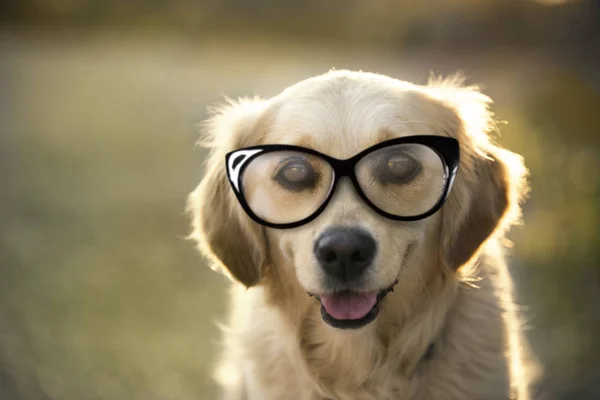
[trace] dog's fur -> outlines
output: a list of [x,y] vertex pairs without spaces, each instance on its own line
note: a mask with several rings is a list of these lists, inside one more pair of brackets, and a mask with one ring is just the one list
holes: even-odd
[[[520,218],[520,203],[526,191],[526,171],[521,157],[492,143],[488,135],[495,127],[489,108],[490,99],[473,87],[464,87],[461,79],[432,80],[422,87],[380,75],[346,71],[333,71],[292,85],[274,98],[232,101],[217,110],[207,124],[204,142],[211,150],[204,179],[190,197],[188,206],[193,217],[193,237],[216,268],[236,282],[232,289],[233,308],[225,333],[225,352],[216,374],[227,399],[361,399],[528,399],[529,363],[512,298],[512,284],[506,267],[501,244],[508,227]],[[347,158],[374,144],[388,138],[423,134],[449,136],[459,139],[461,156],[458,174],[447,202],[435,215],[416,222],[394,222],[375,213],[359,198],[350,184],[341,181],[330,204],[318,218],[304,226],[285,230],[269,229],[256,224],[244,212],[229,185],[224,162],[225,152],[251,145],[280,143],[307,146],[337,158]],[[360,226],[372,234],[380,248],[364,290],[382,289],[398,278],[397,289],[382,301],[380,314],[371,324],[356,330],[340,330],[325,324],[320,316],[319,303],[306,292],[319,292],[321,271],[311,252],[315,238],[329,226]],[[433,342],[432,356],[424,357]]]

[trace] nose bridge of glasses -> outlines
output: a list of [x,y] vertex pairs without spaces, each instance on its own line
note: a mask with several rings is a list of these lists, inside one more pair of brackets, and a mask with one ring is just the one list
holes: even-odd
[[335,179],[337,180],[344,177],[351,177],[354,173],[354,169],[356,162],[355,158],[354,158],[340,160],[340,159],[329,158],[328,161],[334,171],[335,175]]
[[356,215],[360,207],[367,207],[362,198],[361,193],[362,189],[359,186],[355,170],[357,163],[363,158],[358,155],[347,159],[337,159],[328,157],[328,161],[334,172],[334,177],[332,185],[329,203],[325,212],[334,214],[338,217],[352,218],[352,215]]

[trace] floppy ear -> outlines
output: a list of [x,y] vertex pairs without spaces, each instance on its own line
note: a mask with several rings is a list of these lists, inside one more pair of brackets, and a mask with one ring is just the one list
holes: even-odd
[[246,215],[231,189],[226,172],[225,155],[228,151],[245,146],[254,130],[264,107],[263,103],[257,100],[242,100],[238,102],[231,102],[225,107],[219,110],[208,122],[203,144],[210,147],[211,151],[207,159],[205,175],[200,184],[188,198],[188,208],[193,220],[193,231],[190,237],[197,242],[199,250],[213,262],[212,268],[220,271],[249,288],[260,281],[266,258],[266,245],[263,229]]
[[451,78],[450,81],[436,82],[438,96],[444,103],[456,112],[457,120],[453,133],[461,144],[461,160],[457,177],[449,199],[443,209],[441,247],[441,256],[449,268],[456,270],[473,260],[487,241],[492,237],[499,237],[505,234],[508,228],[519,221],[521,213],[520,204],[527,192],[526,177],[527,171],[520,156],[493,144],[487,134],[495,128],[489,106],[491,100],[482,94],[474,87],[460,87],[462,79]]
[[503,234],[509,226],[517,220],[520,214],[518,201],[521,197],[519,190],[521,177],[511,175],[511,170],[506,163],[508,158],[514,163],[522,164],[520,158],[513,154],[507,152],[503,157],[496,154],[488,154],[487,158],[480,157],[473,162],[474,181],[470,183],[470,198],[469,206],[464,217],[450,213],[444,215],[443,223],[445,227],[445,235],[442,242],[442,254],[448,266],[455,270],[469,262],[478,252],[483,245],[491,236]]

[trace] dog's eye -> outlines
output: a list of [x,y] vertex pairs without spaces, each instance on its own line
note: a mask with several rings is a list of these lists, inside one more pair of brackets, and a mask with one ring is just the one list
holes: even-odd
[[274,178],[280,185],[289,190],[301,190],[315,187],[318,177],[318,176],[313,167],[307,162],[303,160],[294,159],[283,163],[281,167],[276,172]]
[[406,153],[394,153],[385,158],[383,162],[378,169],[378,176],[383,183],[393,183],[398,184],[407,183],[414,179],[418,175],[422,168],[417,159]]

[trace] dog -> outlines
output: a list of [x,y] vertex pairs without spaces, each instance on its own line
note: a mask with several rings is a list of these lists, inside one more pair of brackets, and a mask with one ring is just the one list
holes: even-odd
[[224,350],[215,374],[225,399],[270,400],[527,399],[535,366],[522,334],[522,323],[513,303],[512,286],[503,251],[507,229],[521,220],[521,205],[528,192],[527,173],[522,157],[494,143],[491,134],[497,129],[490,108],[491,100],[475,87],[465,85],[463,77],[433,78],[425,85],[416,85],[375,73],[335,70],[294,84],[272,98],[229,100],[207,120],[201,144],[209,148],[204,178],[189,197],[193,239],[214,268],[233,280],[229,320],[224,329]]

